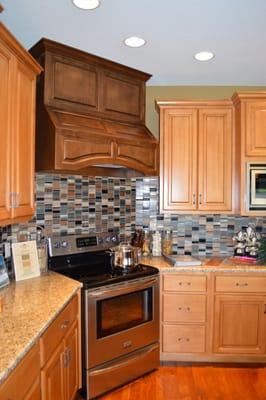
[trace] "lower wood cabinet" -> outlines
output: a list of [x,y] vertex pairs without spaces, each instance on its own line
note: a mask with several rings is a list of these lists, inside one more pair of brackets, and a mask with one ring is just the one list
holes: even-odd
[[79,294],[75,295],[43,334],[40,339],[26,355],[0,387],[0,400],[74,400],[81,384],[80,334]]
[[80,364],[79,315],[78,296],[75,296],[46,331],[40,340],[41,350],[41,366],[42,400],[73,400],[75,397],[80,384]]
[[0,400],[41,400],[41,392],[40,369],[40,359],[39,342],[32,348],[18,365],[15,370],[11,373],[7,379],[0,387]]
[[266,274],[260,273],[219,273],[213,272],[205,273],[162,273],[161,278],[161,361],[194,361],[235,362],[266,362]]
[[261,354],[265,353],[265,331],[264,327],[265,323],[265,311],[266,297],[254,296],[225,295],[223,296],[217,295],[219,296],[215,296],[214,321],[214,344],[213,349],[215,353],[234,354]]

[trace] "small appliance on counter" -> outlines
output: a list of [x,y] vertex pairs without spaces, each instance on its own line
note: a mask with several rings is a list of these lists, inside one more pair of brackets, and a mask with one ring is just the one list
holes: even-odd
[[[83,283],[82,294],[82,364],[84,397],[88,400],[96,397],[159,367],[159,280],[158,269],[138,263],[135,258],[135,248],[127,244],[118,246],[119,242],[118,237],[115,233],[104,233],[100,234],[90,234],[62,236],[56,236],[48,238],[48,247],[49,251],[48,268]],[[119,268],[113,266],[110,251],[113,247],[118,249],[117,253]]]

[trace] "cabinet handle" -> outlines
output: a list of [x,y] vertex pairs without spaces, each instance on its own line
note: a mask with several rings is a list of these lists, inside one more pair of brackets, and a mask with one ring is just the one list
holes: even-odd
[[264,304],[264,314],[266,314],[266,304]]
[[202,202],[202,194],[199,194],[199,203],[201,206]]
[[181,308],[183,307],[178,307],[179,312],[180,311],[182,310],[186,311],[190,311],[190,307],[185,307]]
[[193,195],[193,199],[192,204],[195,205],[196,203],[196,195],[195,192]]
[[10,198],[9,202],[10,204],[10,208],[16,208],[16,202],[15,197],[16,199],[16,193],[14,192],[10,192],[10,196],[9,194]]
[[248,283],[246,282],[244,283],[238,282],[237,281],[236,286],[241,287],[247,287],[248,285]]
[[60,325],[61,329],[66,329],[68,326],[70,322],[69,320],[65,320],[61,325],[61,327]]
[[68,360],[67,349],[65,349],[63,353],[63,364],[64,368],[67,368],[68,364]]
[[189,286],[191,285],[191,282],[180,282],[178,283],[180,287],[181,286],[184,285],[182,284]]
[[178,340],[179,342],[183,341],[184,342],[188,342],[191,340],[189,338],[183,337],[179,337]]
[[72,358],[72,352],[70,348],[68,350],[68,365],[70,365]]

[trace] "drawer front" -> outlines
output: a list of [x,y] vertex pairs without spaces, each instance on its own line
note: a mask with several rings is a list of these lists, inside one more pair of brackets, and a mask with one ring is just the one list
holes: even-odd
[[216,276],[215,287],[217,292],[228,292],[247,293],[256,292],[254,293],[262,292],[266,292],[266,277],[259,276],[261,277],[251,276],[244,276],[238,275],[240,276]]
[[205,327],[201,326],[189,325],[191,326],[183,325],[163,325],[163,352],[174,353],[201,353],[205,352]]
[[[26,355],[7,379],[0,387],[0,399],[17,399],[15,400],[23,399],[26,395],[31,389],[33,385],[40,381],[40,362],[39,343],[37,343]],[[39,388],[38,390],[38,396],[39,394]]]
[[183,292],[205,292],[206,290],[207,283],[206,276],[202,275],[190,275],[192,274],[181,275],[165,274],[163,277],[163,289],[168,291]]
[[163,295],[163,321],[174,322],[205,322],[206,318],[206,295],[192,295],[168,293]]
[[41,338],[40,340],[41,352],[41,366],[43,366],[50,357],[54,351],[57,346],[69,330],[72,324],[76,320],[78,313],[78,296],[76,295],[68,304],[59,315],[55,320],[48,328]]

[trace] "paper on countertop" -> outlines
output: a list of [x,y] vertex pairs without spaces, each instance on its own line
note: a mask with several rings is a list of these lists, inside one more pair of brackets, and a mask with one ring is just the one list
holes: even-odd
[[203,263],[198,259],[188,255],[164,255],[165,258],[174,266],[199,266]]

